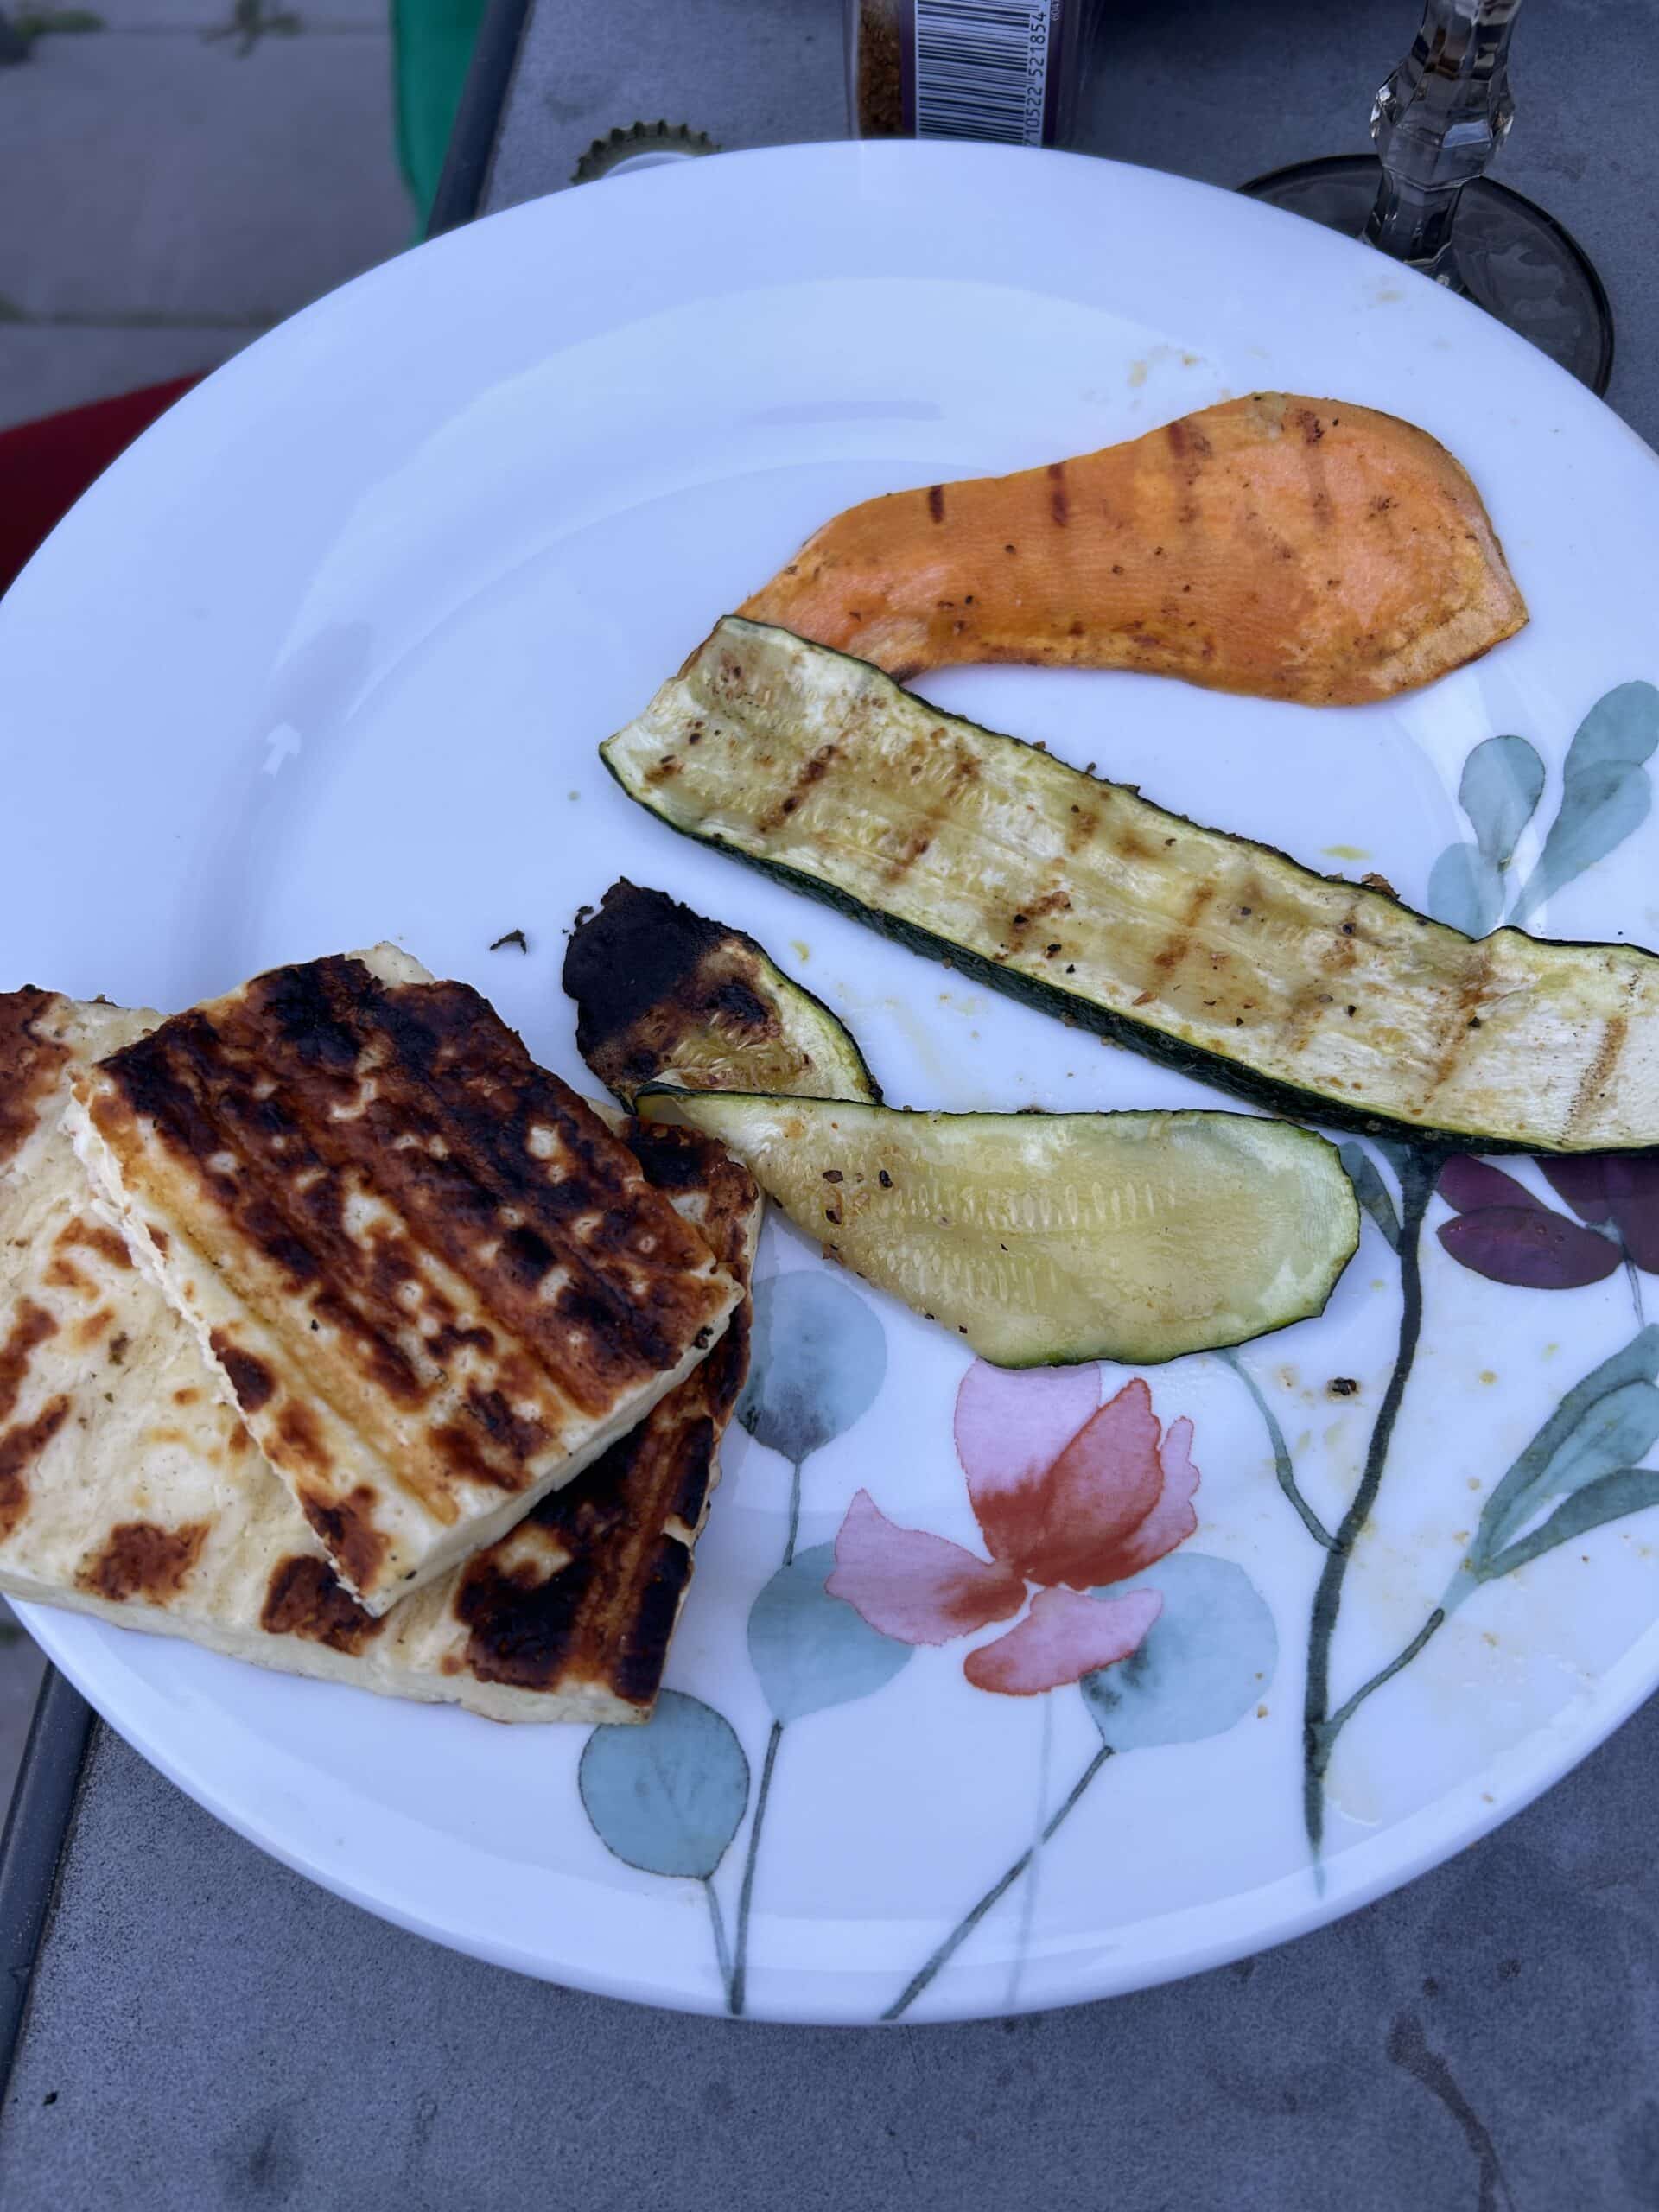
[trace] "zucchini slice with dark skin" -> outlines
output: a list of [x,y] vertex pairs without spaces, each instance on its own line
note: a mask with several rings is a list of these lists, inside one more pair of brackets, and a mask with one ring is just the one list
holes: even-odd
[[799,1227],[842,1264],[959,1335],[982,1357],[1007,1367],[1065,1364],[1104,1359],[1141,1365],[1243,1342],[1320,1312],[1359,1239],[1359,1208],[1336,1151],[1325,1139],[1289,1124],[1231,1112],[1059,1114],[921,1114],[837,1101],[652,1089],[638,1101],[641,1118],[687,1123],[724,1145]]
[[577,1046],[588,1067],[626,1105],[648,1082],[665,1080],[695,1090],[740,1090],[879,1101],[881,1095],[851,1034],[826,1005],[782,973],[754,938],[699,914],[660,892],[635,886],[623,878],[605,893],[599,909],[579,921],[567,949],[562,981],[577,1007]]
[[672,828],[736,855],[993,985],[1280,1111],[1368,1133],[1486,1151],[1606,1152],[1659,1145],[1659,958],[1633,945],[1549,942],[1505,928],[1478,942],[1414,912],[1381,889],[1322,877],[1273,849],[1198,826],[1024,743],[940,711],[870,666],[783,631],[728,616],[640,717],[601,747],[622,787]]

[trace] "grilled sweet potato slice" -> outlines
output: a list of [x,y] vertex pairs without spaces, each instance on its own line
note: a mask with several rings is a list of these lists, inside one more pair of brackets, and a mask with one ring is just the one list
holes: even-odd
[[947,664],[998,662],[1140,670],[1222,690],[1314,705],[1371,702],[1427,683],[1480,655],[1523,626],[1528,612],[1475,486],[1463,467],[1428,434],[1395,417],[1343,403],[1265,392],[1188,415],[1128,443],[1002,477],[969,480],[880,497],[836,516],[740,612],[872,662],[902,681]]

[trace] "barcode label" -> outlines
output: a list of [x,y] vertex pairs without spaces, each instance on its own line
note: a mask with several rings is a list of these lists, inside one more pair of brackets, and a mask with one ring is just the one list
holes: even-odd
[[915,127],[918,137],[988,140],[1016,144],[1042,143],[1052,33],[1052,0],[914,0],[915,60]]

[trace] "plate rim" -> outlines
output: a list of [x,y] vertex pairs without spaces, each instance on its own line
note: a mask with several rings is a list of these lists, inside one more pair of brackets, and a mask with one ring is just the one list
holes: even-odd
[[[913,2024],[930,2024],[1047,2009],[1154,1986],[1225,1964],[1326,1926],[1438,1866],[1504,1823],[1592,1755],[1659,1685],[1659,1615],[1594,1681],[1593,1689],[1457,1787],[1332,1859],[1325,1891],[1300,1910],[1276,1915],[1269,1933],[1255,1927],[1178,1953],[1156,1972],[1137,1966],[1120,1985],[1097,1966],[1084,1986],[994,2009],[956,1999],[951,1984]],[[721,2012],[716,1995],[647,1986],[623,1974],[609,1980],[499,1944],[464,1939],[372,1882],[353,1878],[314,1843],[311,1853],[281,1838],[140,1720],[114,1719],[133,1678],[101,1679],[98,1647],[73,1615],[19,1599],[16,1609],[36,1641],[104,1719],[143,1758],[211,1815],[279,1862],[347,1901],[417,1936],[515,1971],[631,2001],[711,2014]],[[841,141],[743,150],[714,157],[719,163],[810,168],[816,165],[942,168],[952,163],[1067,162],[1213,207],[1218,200],[1273,225],[1301,220],[1198,181],[1084,155],[1033,155],[1023,149]],[[301,325],[319,326],[348,296],[361,294],[433,257],[474,253],[479,233],[566,219],[546,211],[575,207],[581,196],[564,190],[505,210],[435,239],[352,281],[276,327],[213,373],[163,419],[180,435],[210,385],[220,399]],[[1659,459],[1624,419],[1515,335],[1487,327],[1520,357],[1546,370],[1599,416],[1617,424],[1650,461]],[[645,197],[690,188],[702,163],[607,181]],[[145,463],[155,430],[140,438],[60,526]],[[769,2005],[757,2018],[801,2024],[869,2024],[810,2008]],[[1454,1817],[1446,1810],[1495,1774],[1503,1779],[1490,1808]],[[17,582],[36,581],[54,559],[55,531]],[[1259,1888],[1211,1900],[1199,1910],[1211,1913],[1260,1893]],[[813,1976],[796,1974],[803,1995],[815,1987]],[[1364,1861],[1357,1878],[1342,1878],[1342,1869]],[[1457,311],[1487,320],[1465,302]],[[1427,283],[1402,270],[1401,282]]]

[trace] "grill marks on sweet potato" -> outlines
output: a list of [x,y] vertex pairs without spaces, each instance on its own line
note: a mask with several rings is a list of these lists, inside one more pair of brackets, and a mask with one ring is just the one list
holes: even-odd
[[1426,433],[1394,417],[1340,403],[1262,393],[1200,411],[1123,444],[1002,477],[972,480],[874,499],[832,518],[741,612],[873,662],[901,680],[951,663],[1007,661],[1140,669],[1216,688],[1311,703],[1351,703],[1391,696],[1475,658],[1523,625],[1526,611],[1476,489],[1459,464]]

